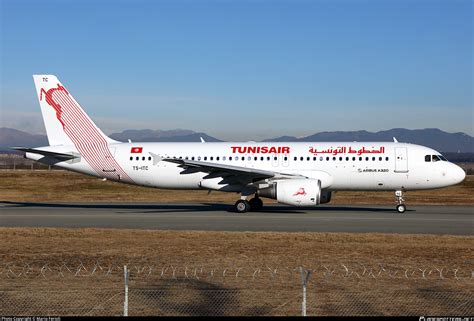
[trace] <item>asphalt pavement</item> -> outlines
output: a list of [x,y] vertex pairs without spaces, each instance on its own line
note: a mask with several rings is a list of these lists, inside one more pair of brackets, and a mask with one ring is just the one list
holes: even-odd
[[312,208],[298,208],[279,205],[267,205],[262,211],[239,214],[232,211],[232,206],[223,204],[154,204],[144,203],[122,204],[84,203],[63,204],[59,203],[40,203],[0,202],[0,227],[38,227],[83,228],[87,227],[102,228],[170,230],[231,231],[267,231],[302,232],[352,232],[359,233],[370,232],[385,233],[474,235],[474,206],[408,206],[408,210],[403,214],[398,214],[392,206],[320,206]]

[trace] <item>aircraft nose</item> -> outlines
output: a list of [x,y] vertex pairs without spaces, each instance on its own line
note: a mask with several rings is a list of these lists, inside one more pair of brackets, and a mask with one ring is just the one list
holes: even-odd
[[455,184],[461,183],[465,178],[466,174],[465,172],[460,166],[454,165],[452,170],[450,172],[452,178],[455,182]]

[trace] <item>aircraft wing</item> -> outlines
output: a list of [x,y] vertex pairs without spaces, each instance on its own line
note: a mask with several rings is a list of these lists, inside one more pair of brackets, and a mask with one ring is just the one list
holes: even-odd
[[181,167],[185,169],[181,174],[189,174],[199,172],[209,173],[202,178],[207,179],[222,177],[223,181],[219,184],[247,184],[265,179],[297,178],[296,177],[302,178],[303,176],[299,175],[287,174],[257,169],[238,166],[211,163],[199,161],[170,158],[166,158],[161,160],[177,164]]
[[55,152],[47,151],[42,150],[33,148],[14,147],[10,149],[33,153],[42,155],[46,157],[52,157],[63,161],[68,160],[74,159],[78,157],[70,154],[59,153]]

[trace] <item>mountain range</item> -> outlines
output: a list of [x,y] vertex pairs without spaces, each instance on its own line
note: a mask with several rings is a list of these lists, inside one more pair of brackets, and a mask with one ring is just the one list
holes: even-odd
[[[285,136],[264,140],[264,142],[282,142],[341,141],[393,141],[393,136],[400,142],[407,142],[427,146],[442,152],[469,153],[474,153],[474,138],[464,133],[448,133],[441,130],[433,128],[412,130],[399,128],[376,132],[360,131],[345,131],[323,132],[317,133],[313,135],[302,137]],[[130,130],[111,134],[110,137],[119,141],[125,142],[129,139],[133,142],[199,142],[201,137],[208,142],[217,142],[221,140],[203,133],[195,132],[191,130],[152,130],[148,129],[138,130]],[[10,147],[19,146],[32,147],[45,146],[49,144],[46,135],[36,135],[10,128],[0,128],[0,150],[6,151]]]
[[184,130],[180,129],[170,130],[156,130],[145,129],[141,130],[125,130],[120,133],[114,133],[108,136],[115,140],[125,142],[129,139],[133,141],[140,142],[201,142],[200,137],[209,142],[217,142],[222,141],[215,138],[204,133],[198,133],[191,130]]

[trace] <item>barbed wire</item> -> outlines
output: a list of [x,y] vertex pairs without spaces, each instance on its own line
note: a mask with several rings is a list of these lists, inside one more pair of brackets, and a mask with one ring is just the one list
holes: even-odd
[[[128,268],[130,280],[136,280],[154,278],[170,280],[222,280],[227,279],[252,280],[266,278],[271,280],[298,277],[300,272],[300,267],[278,266],[273,266],[265,264],[251,264],[243,265],[233,264],[216,266],[203,264],[189,264],[177,263],[169,264],[135,263],[131,262],[121,263],[102,263],[98,261],[85,263],[79,260],[76,262],[40,263],[10,262],[0,264],[0,278],[6,279],[37,278],[49,279],[56,278],[69,278],[100,277],[104,278],[123,277],[124,265]],[[347,263],[327,264],[323,263],[310,266],[302,267],[306,270],[312,272],[313,277],[328,279],[334,278],[353,279],[385,279],[439,280],[474,281],[474,269],[473,265],[463,266],[459,265],[443,266],[428,264],[421,264],[417,266],[409,265],[399,265],[380,263],[351,262]]]

